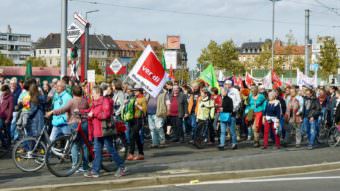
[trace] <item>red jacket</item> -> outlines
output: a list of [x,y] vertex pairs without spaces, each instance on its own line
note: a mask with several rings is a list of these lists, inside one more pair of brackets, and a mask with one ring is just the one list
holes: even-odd
[[113,112],[113,107],[112,100],[107,98],[101,97],[97,100],[93,100],[91,108],[88,110],[93,113],[93,117],[89,118],[88,128],[89,126],[89,140],[92,140],[93,137],[97,138],[98,137],[103,137],[102,125],[102,121],[105,120],[110,119],[111,116]]
[[215,108],[216,113],[218,113],[222,111],[222,97],[219,95],[214,95],[216,96],[211,96],[211,98],[214,102]]
[[7,123],[10,123],[12,118],[14,107],[14,102],[13,97],[11,93],[3,93],[0,97],[0,118],[4,120],[6,124]]

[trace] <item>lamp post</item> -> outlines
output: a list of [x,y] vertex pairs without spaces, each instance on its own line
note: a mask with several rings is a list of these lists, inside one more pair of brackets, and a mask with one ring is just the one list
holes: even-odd
[[273,6],[272,21],[272,68],[271,68],[273,72],[274,68],[274,52],[275,54],[274,50],[275,32],[275,5],[276,1],[281,1],[279,0],[269,0],[273,2]]
[[[90,35],[89,33],[89,29],[90,25],[88,25],[87,27],[86,25],[85,32],[85,77],[87,80],[87,73],[86,71],[88,70],[89,56],[89,50],[88,41],[89,43],[88,39]],[[87,21],[87,15],[91,13],[98,12],[100,11],[98,10],[93,10],[89,11],[86,11],[85,14],[85,18]]]

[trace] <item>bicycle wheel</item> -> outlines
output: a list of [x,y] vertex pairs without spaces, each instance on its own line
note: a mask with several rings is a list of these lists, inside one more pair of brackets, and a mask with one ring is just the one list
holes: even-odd
[[194,146],[199,149],[203,149],[204,148],[205,132],[205,127],[203,126],[197,126],[196,133],[194,140]]
[[[128,153],[128,147],[126,141],[125,134],[123,133],[121,134],[116,136],[113,141],[113,145],[118,154],[123,161],[125,161],[127,157]],[[112,155],[107,152],[108,151],[104,149],[102,154],[103,158],[102,163],[102,167],[105,171],[109,172],[113,172],[114,171],[118,168],[115,162],[115,161],[112,160]]]
[[[49,147],[48,147],[46,155],[46,165],[49,171],[54,175],[58,177],[66,177],[71,175],[75,173],[76,170],[78,170],[82,162],[83,158],[83,150],[79,142],[76,142],[72,141],[72,137],[70,136],[62,136],[53,141]],[[74,153],[71,152],[72,148],[73,147],[78,147]]]
[[340,134],[337,129],[336,127],[332,127],[329,132],[327,142],[328,146],[332,147],[336,147],[339,144],[340,140]]
[[25,172],[32,172],[40,170],[45,164],[45,159],[44,159],[46,151],[47,150],[45,145],[42,141],[38,142],[37,141],[36,139],[32,137],[28,137],[23,139],[16,143],[12,151],[12,159],[15,163],[16,167]]

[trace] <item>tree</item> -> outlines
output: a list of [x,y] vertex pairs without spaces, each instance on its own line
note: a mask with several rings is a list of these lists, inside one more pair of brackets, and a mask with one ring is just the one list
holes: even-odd
[[88,67],[89,70],[95,70],[95,72],[97,75],[101,75],[103,74],[102,71],[102,67],[99,61],[99,60],[91,58],[90,57],[90,61]]
[[319,59],[320,68],[319,72],[320,76],[324,79],[328,79],[328,76],[331,75],[336,74],[339,62],[338,52],[337,49],[336,45],[335,40],[333,37],[332,39],[328,39],[324,41],[322,48],[321,46],[320,55],[320,61]]
[[198,62],[201,66],[202,64],[202,69],[206,68],[210,63],[213,64],[214,68],[218,70],[225,70],[230,71],[234,74],[240,74],[245,71],[245,69],[244,65],[239,62],[238,57],[238,52],[236,47],[232,40],[230,40],[222,43],[223,44],[218,44],[218,43],[214,41],[210,41],[210,42],[207,47],[203,49],[199,58],[198,57]]
[[14,66],[14,64],[12,60],[1,54],[0,55],[0,66]]
[[47,67],[46,61],[40,58],[36,57],[29,57],[27,60],[27,61],[31,61],[32,65],[32,67]]
[[295,57],[295,59],[294,59],[292,64],[292,68],[296,69],[297,67],[300,71],[304,71],[304,58],[300,57]]

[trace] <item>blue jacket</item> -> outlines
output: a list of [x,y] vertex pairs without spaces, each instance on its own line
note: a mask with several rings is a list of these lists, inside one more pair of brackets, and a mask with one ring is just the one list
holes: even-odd
[[[52,100],[53,110],[56,110],[61,108],[65,106],[72,98],[72,96],[65,91],[64,90],[61,94],[55,93]],[[62,126],[67,125],[67,113],[60,115],[53,115],[52,121],[52,125],[58,127],[58,126]]]
[[248,109],[253,109],[255,113],[256,112],[263,112],[265,110],[266,106],[266,102],[267,102],[265,97],[264,95],[259,93],[257,98],[255,101],[253,95],[252,96],[252,92],[249,96],[249,104],[247,109],[250,110]]

